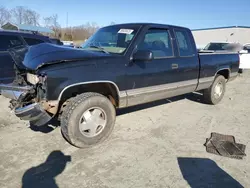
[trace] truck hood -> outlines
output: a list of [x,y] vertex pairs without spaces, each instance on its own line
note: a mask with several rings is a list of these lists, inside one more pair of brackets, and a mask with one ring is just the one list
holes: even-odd
[[10,49],[9,51],[17,66],[22,69],[35,70],[45,65],[59,63],[61,62],[65,62],[69,63],[73,61],[80,61],[92,59],[97,58],[108,57],[112,56],[112,55],[97,51],[92,51],[80,49],[66,47],[47,43],[43,43],[38,45],[28,47],[26,46]]

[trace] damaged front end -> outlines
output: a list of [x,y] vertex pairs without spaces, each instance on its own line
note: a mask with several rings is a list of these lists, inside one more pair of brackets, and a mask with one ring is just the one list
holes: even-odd
[[10,99],[10,107],[14,112],[16,116],[23,120],[28,120],[32,125],[39,126],[43,125],[50,121],[57,111],[58,103],[55,101],[46,101],[46,75],[39,75],[31,74],[30,71],[21,66],[20,65],[20,61],[23,61],[26,51],[23,49],[19,49],[19,51],[12,51],[10,52],[15,62],[16,77],[12,84],[0,84],[0,91],[1,95],[5,97]]
[[[53,114],[48,111],[52,109],[55,107],[50,105],[45,99],[41,98],[45,93],[41,86],[42,83],[38,83],[35,85],[27,85],[21,86],[14,83],[7,85],[0,85],[1,93],[4,97],[11,99],[10,102],[10,108],[14,111],[16,116],[23,120],[28,120],[33,125],[40,126],[45,124],[51,120],[53,116]],[[57,105],[55,104],[51,104],[55,106]]]

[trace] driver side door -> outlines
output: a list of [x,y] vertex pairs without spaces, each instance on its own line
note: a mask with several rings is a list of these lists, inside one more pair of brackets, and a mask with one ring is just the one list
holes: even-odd
[[167,28],[149,28],[145,34],[142,41],[138,45],[137,50],[148,50],[152,52],[154,57],[152,61],[144,62],[146,61],[134,61],[132,65],[128,68],[128,74],[129,80],[133,79],[131,89],[127,90],[128,100],[128,106],[130,106],[138,104],[152,101],[154,99],[158,100],[164,97],[161,92],[158,92],[168,85],[165,84],[170,84],[178,81],[179,78],[177,74],[178,70],[177,61],[175,57],[172,38],[170,30]]

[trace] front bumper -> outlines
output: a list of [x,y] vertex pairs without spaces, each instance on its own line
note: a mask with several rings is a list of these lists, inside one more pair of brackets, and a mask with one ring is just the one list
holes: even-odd
[[0,94],[7,98],[11,99],[18,100],[20,96],[26,93],[32,89],[32,87],[30,86],[18,86],[11,84],[0,84]]
[[21,119],[30,121],[31,124],[37,126],[41,126],[45,124],[50,121],[52,117],[37,103],[33,103],[33,104],[28,105],[24,107],[16,108],[15,111],[15,115]]
[[[15,107],[14,111],[16,116],[23,120],[28,120],[33,125],[37,126],[41,126],[45,124],[51,120],[53,116],[50,116],[48,112],[45,111],[39,103],[32,103],[28,105],[26,105],[23,107]],[[26,101],[21,101],[23,96],[29,93],[33,88],[34,87],[29,86],[23,86],[8,85],[0,84],[0,93],[5,97],[13,100],[19,103],[25,102]]]

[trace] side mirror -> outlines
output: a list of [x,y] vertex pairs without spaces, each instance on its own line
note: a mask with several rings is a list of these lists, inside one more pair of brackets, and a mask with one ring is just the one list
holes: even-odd
[[152,61],[153,59],[153,53],[149,50],[138,50],[133,56],[133,61]]

